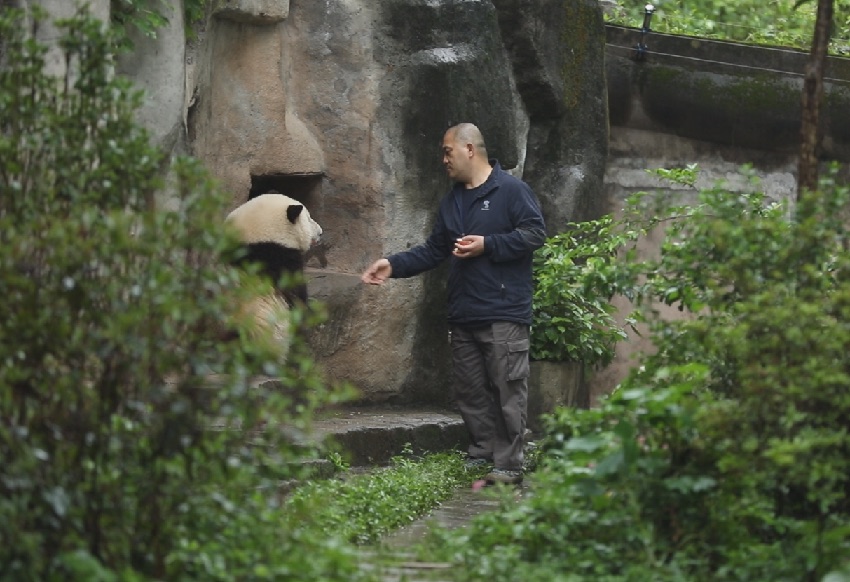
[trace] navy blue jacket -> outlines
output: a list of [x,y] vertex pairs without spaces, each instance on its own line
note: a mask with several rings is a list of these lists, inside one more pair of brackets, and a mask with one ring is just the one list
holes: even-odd
[[[403,252],[389,256],[393,278],[411,277],[437,266],[446,259],[451,260],[448,284],[448,321],[452,324],[476,326],[503,320],[531,325],[533,288],[532,269],[532,253],[545,242],[545,226],[539,205],[529,186],[501,169],[497,161],[491,160],[493,169],[487,180],[477,188],[468,190],[458,182],[441,201],[435,225],[425,243]],[[455,241],[465,235],[484,235],[484,254],[473,258],[459,259],[452,255]]]

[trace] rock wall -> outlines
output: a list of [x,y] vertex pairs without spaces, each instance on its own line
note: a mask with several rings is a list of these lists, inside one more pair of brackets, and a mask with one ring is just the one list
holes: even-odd
[[169,23],[157,32],[157,38],[151,38],[134,30],[130,30],[130,38],[134,46],[133,53],[119,55],[116,67],[117,72],[133,79],[135,86],[144,91],[143,103],[137,115],[138,121],[147,128],[153,141],[169,151],[185,152],[186,76],[186,59],[183,11],[179,5],[166,11]]
[[[109,14],[109,0],[90,0],[85,2],[70,0],[6,0],[5,5],[25,10],[29,12],[35,7],[43,9],[52,18],[43,21],[35,31],[35,40],[49,48],[45,57],[45,71],[49,74],[61,76],[67,72],[67,64],[65,60],[63,51],[55,44],[61,33],[52,21],[70,18],[80,9],[87,11],[94,17],[104,21],[108,20]],[[4,6],[4,2],[0,2],[0,7]]]
[[441,164],[440,141],[447,126],[469,120],[482,127],[491,154],[531,184],[540,198],[552,233],[601,209],[601,184],[607,145],[601,12],[595,0],[353,0],[254,2],[221,2],[208,20],[201,40],[190,54],[187,147],[208,166],[233,195],[234,206],[255,192],[272,186],[304,201],[325,230],[324,249],[310,264],[310,294],[328,305],[329,320],[310,336],[315,355],[331,378],[352,382],[367,400],[443,403],[449,399],[450,370],[444,303],[443,269],[409,280],[395,280],[378,289],[361,286],[358,274],[375,258],[419,244],[430,231],[437,203],[449,186]]
[[[394,280],[377,289],[359,284],[359,275],[373,259],[422,243],[432,227],[437,202],[450,187],[441,163],[440,143],[445,129],[458,122],[473,121],[483,130],[489,151],[507,170],[526,179],[539,196],[550,233],[561,231],[569,221],[596,217],[604,207],[601,188],[607,149],[607,117],[603,60],[604,32],[598,0],[214,0],[204,20],[195,26],[197,37],[186,39],[181,3],[149,0],[156,9],[172,6],[168,25],[153,38],[134,36],[135,52],[121,57],[117,69],[146,91],[139,118],[160,146],[173,153],[188,153],[200,159],[232,197],[234,208],[254,194],[276,189],[304,202],[325,230],[323,246],[309,261],[309,294],[325,303],[330,317],[309,338],[317,360],[331,379],[353,383],[367,401],[446,403],[450,398],[450,365],[444,303],[445,269],[408,280]],[[48,2],[54,13],[64,15],[70,5],[64,0]],[[98,9],[108,15],[109,2],[99,0]]]

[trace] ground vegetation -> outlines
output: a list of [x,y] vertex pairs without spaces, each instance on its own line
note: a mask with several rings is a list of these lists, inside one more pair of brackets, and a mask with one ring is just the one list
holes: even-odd
[[[808,50],[812,43],[818,3],[814,1],[779,0],[659,0],[651,3],[656,9],[651,21],[651,29],[657,32],[686,35]],[[832,40],[828,51],[833,55],[850,56],[850,3],[846,0],[834,0],[835,5]],[[640,28],[643,24],[645,2],[626,0],[617,0],[607,19],[613,23]]]
[[[666,224],[666,235],[659,257],[640,261],[627,244],[604,272],[615,288],[635,301],[658,351],[643,356],[625,382],[593,410],[560,409],[545,419],[545,436],[531,495],[520,501],[506,493],[500,511],[480,517],[466,531],[437,533],[429,556],[457,563],[456,580],[632,580],[841,581],[850,579],[849,479],[850,365],[845,348],[850,327],[850,232],[846,227],[850,190],[829,173],[816,190],[797,203],[766,198],[753,175],[749,193],[730,192],[723,184],[699,192],[697,204],[677,205],[658,196],[638,195],[631,200],[626,216],[614,229],[642,232],[647,224]],[[655,315],[660,304],[679,306],[681,319],[660,318]],[[696,167],[666,173],[690,180]]]

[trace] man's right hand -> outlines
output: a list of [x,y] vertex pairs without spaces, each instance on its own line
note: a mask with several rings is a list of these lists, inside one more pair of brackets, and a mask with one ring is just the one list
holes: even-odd
[[390,262],[385,258],[381,258],[373,263],[367,270],[362,273],[361,280],[364,283],[374,285],[381,285],[391,276],[392,270]]

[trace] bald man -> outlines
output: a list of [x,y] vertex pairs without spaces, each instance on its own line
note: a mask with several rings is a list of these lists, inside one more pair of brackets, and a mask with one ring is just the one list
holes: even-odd
[[424,243],[411,249],[377,260],[364,271],[361,278],[365,284],[380,285],[389,279],[411,277],[436,267],[447,259],[451,262],[447,288],[448,320],[451,337],[455,397],[470,438],[467,467],[494,466],[485,478],[489,483],[522,483],[524,435],[526,426],[529,365],[529,329],[532,318],[532,255],[545,241],[545,227],[539,204],[529,186],[501,169],[498,161],[489,159],[484,139],[479,129],[471,123],[463,123],[447,129],[442,142],[443,164],[454,185],[441,202],[433,229]]

